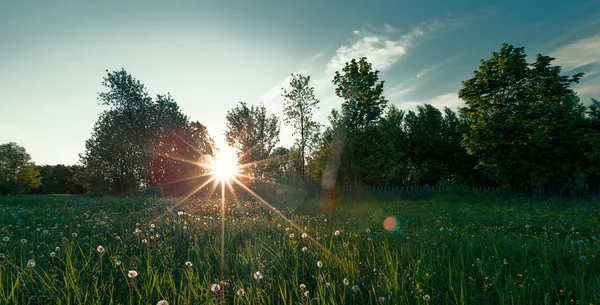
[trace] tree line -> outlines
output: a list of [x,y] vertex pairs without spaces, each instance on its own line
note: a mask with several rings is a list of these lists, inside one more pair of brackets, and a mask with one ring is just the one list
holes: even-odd
[[[415,111],[403,111],[385,99],[384,82],[365,57],[352,60],[334,75],[335,94],[343,100],[339,108],[332,109],[326,126],[313,120],[313,114],[320,106],[310,82],[310,76],[293,74],[287,88],[282,88],[284,120],[268,112],[264,104],[252,105],[241,101],[225,115],[225,142],[236,150],[246,178],[244,182],[256,189],[261,185],[285,186],[299,192],[304,199],[319,192],[335,190],[336,185],[382,186],[430,185],[503,186],[521,188],[554,188],[566,195],[578,195],[586,192],[590,186],[600,185],[600,102],[592,99],[586,108],[571,87],[582,79],[583,73],[567,76],[561,75],[561,66],[551,65],[554,58],[538,54],[533,62],[527,62],[524,48],[505,44],[488,59],[482,61],[472,78],[463,81],[457,96],[466,103],[456,111],[446,107],[441,110],[429,104],[419,105]],[[207,162],[215,154],[214,142],[203,124],[189,120],[169,94],[151,97],[143,84],[123,69],[107,73],[102,82],[106,90],[98,95],[100,103],[109,107],[101,113],[76,167],[68,168],[36,168],[27,156],[14,159],[25,150],[12,142],[0,148],[0,192],[5,193],[32,192],[91,192],[121,195],[152,191],[162,194],[180,196],[188,193],[209,179],[206,168],[197,164]],[[277,147],[281,122],[294,128],[295,143],[290,147]]]

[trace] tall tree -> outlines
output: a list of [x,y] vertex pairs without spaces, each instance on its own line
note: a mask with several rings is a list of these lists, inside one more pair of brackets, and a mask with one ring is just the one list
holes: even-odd
[[8,194],[27,193],[41,185],[41,180],[39,171],[31,160],[31,158],[24,148],[13,142],[0,145],[0,194]]
[[292,78],[290,82],[291,91],[283,89],[284,105],[283,109],[285,116],[284,122],[295,129],[294,135],[299,135],[297,142],[301,163],[300,169],[302,180],[305,181],[306,172],[305,168],[307,151],[310,145],[314,143],[314,139],[318,134],[320,125],[312,119],[312,112],[313,108],[318,109],[319,100],[317,100],[314,94],[314,87],[309,87],[310,76],[303,76],[299,74],[296,75],[292,74]]
[[350,62],[346,64],[341,73],[336,70],[333,82],[336,87],[335,91],[336,95],[343,99],[342,112],[346,126],[351,133],[358,131],[363,131],[370,127],[375,125],[381,117],[385,109],[387,102],[383,95],[383,91],[384,81],[379,82],[378,71],[373,71],[372,66],[368,61],[366,57],[362,57],[358,62],[354,58]]
[[83,167],[77,165],[69,166],[60,164],[56,165],[51,165],[37,166],[40,173],[42,182],[41,186],[34,191],[35,193],[48,194],[80,194],[85,193],[85,188],[78,179],[81,171]]
[[249,107],[245,102],[240,102],[237,106],[226,113],[226,126],[225,137],[226,143],[237,150],[239,161],[242,164],[248,164],[245,168],[247,172],[254,179],[259,181],[263,179],[267,160],[271,152],[279,141],[279,119],[273,114],[268,114],[266,108],[262,103],[258,106],[253,106]]
[[86,150],[80,157],[82,162],[86,167],[91,187],[97,188],[96,191],[116,193],[116,194],[135,193],[143,186],[148,186],[150,182],[149,163],[156,140],[158,136],[170,130],[178,128],[187,124],[187,117],[181,113],[177,104],[169,95],[159,95],[153,100],[148,94],[144,85],[133,77],[123,69],[109,73],[104,79],[103,84],[107,91],[99,93],[100,103],[111,108],[102,112],[93,129],[92,136],[86,143]]
[[383,95],[383,81],[379,81],[378,70],[373,71],[371,65],[364,56],[357,62],[354,58],[342,68],[342,73],[336,71],[333,82],[336,87],[335,91],[338,96],[343,99],[341,114],[344,128],[338,130],[338,134],[344,134],[344,147],[340,167],[340,175],[348,183],[369,184],[373,183],[368,172],[369,161],[373,159],[372,152],[377,151],[381,143],[377,141],[377,124],[382,118],[387,102]]
[[592,98],[586,113],[586,125],[584,129],[584,132],[581,138],[582,150],[583,148],[587,164],[585,165],[586,171],[589,176],[589,183],[596,186],[600,185],[600,101]]
[[154,146],[153,155],[150,160],[150,183],[160,189],[161,193],[171,195],[180,196],[185,194],[204,182],[207,178],[203,175],[207,170],[203,167],[196,165],[199,163],[207,163],[208,157],[213,155],[214,141],[209,135],[205,126],[199,122],[195,121],[178,128],[168,130],[157,138]]
[[493,52],[490,60],[482,60],[478,70],[474,72],[474,77],[463,82],[458,96],[464,100],[467,106],[459,110],[470,122],[471,129],[463,137],[463,144],[469,153],[477,157],[479,162],[478,167],[495,180],[503,184],[532,187],[548,185],[560,180],[565,181],[564,176],[574,171],[579,157],[572,154],[571,146],[576,144],[572,122],[583,115],[581,104],[570,86],[578,81],[584,75],[580,73],[570,77],[560,75],[561,68],[550,64],[553,58],[538,54],[532,64],[527,63],[524,48],[517,48],[504,43],[498,52]]

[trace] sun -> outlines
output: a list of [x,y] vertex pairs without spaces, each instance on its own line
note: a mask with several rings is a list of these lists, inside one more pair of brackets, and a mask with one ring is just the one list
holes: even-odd
[[209,165],[210,171],[212,175],[222,181],[229,181],[240,173],[240,169],[238,165],[238,159],[233,149],[228,148],[220,150]]

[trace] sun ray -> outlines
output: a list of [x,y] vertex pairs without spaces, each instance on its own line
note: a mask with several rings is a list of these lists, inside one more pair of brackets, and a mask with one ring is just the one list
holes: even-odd
[[[299,232],[305,232],[301,227],[297,225],[291,220],[284,215],[268,202],[242,183],[237,178],[233,177],[232,180],[233,181],[244,189],[260,202],[262,204],[267,207],[277,215],[287,222]],[[345,263],[332,253],[328,249],[315,239],[309,234],[307,234],[307,238],[314,243],[319,247],[339,264],[345,267]]]
[[290,155],[285,154],[287,155],[279,155],[267,158],[267,159],[260,160],[247,163],[243,164],[239,166],[241,170],[242,169],[247,168],[254,165],[258,165],[276,160],[289,156]]
[[204,177],[213,175],[210,173],[202,173],[204,174],[200,174],[187,177],[171,181],[168,181],[163,184],[173,184],[186,181]]
[[184,197],[176,202],[176,203],[172,205],[163,213],[154,219],[154,221],[163,217],[167,214],[174,210],[174,209],[192,196],[214,180],[216,179],[215,175],[208,180],[189,193],[189,194]]

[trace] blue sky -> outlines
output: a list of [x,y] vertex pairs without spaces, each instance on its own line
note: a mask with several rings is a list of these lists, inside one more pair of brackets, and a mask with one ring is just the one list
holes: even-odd
[[[486,59],[504,43],[525,47],[531,60],[538,53],[554,56],[566,75],[585,71],[586,77],[574,88],[586,104],[591,97],[600,98],[600,2],[596,0],[568,1],[453,1],[439,0],[401,1],[280,0],[200,1],[4,1],[0,3],[0,143],[15,142],[26,148],[36,164],[75,164],[103,107],[98,105],[97,93],[104,90],[101,84],[107,70],[125,69],[145,84],[152,96],[169,92],[188,116],[205,124],[216,143],[222,143],[225,113],[239,101],[257,104],[262,101],[270,112],[282,115],[281,87],[285,85],[291,72],[311,75],[311,82],[321,103],[314,116],[324,124],[332,108],[339,108],[341,100],[335,96],[331,82],[334,72],[352,58],[366,56],[385,82],[385,97],[400,108],[410,110],[423,103],[455,109],[463,104],[456,96],[463,80],[470,78],[482,59]],[[290,129],[282,125],[281,144],[287,146],[293,142]]]

